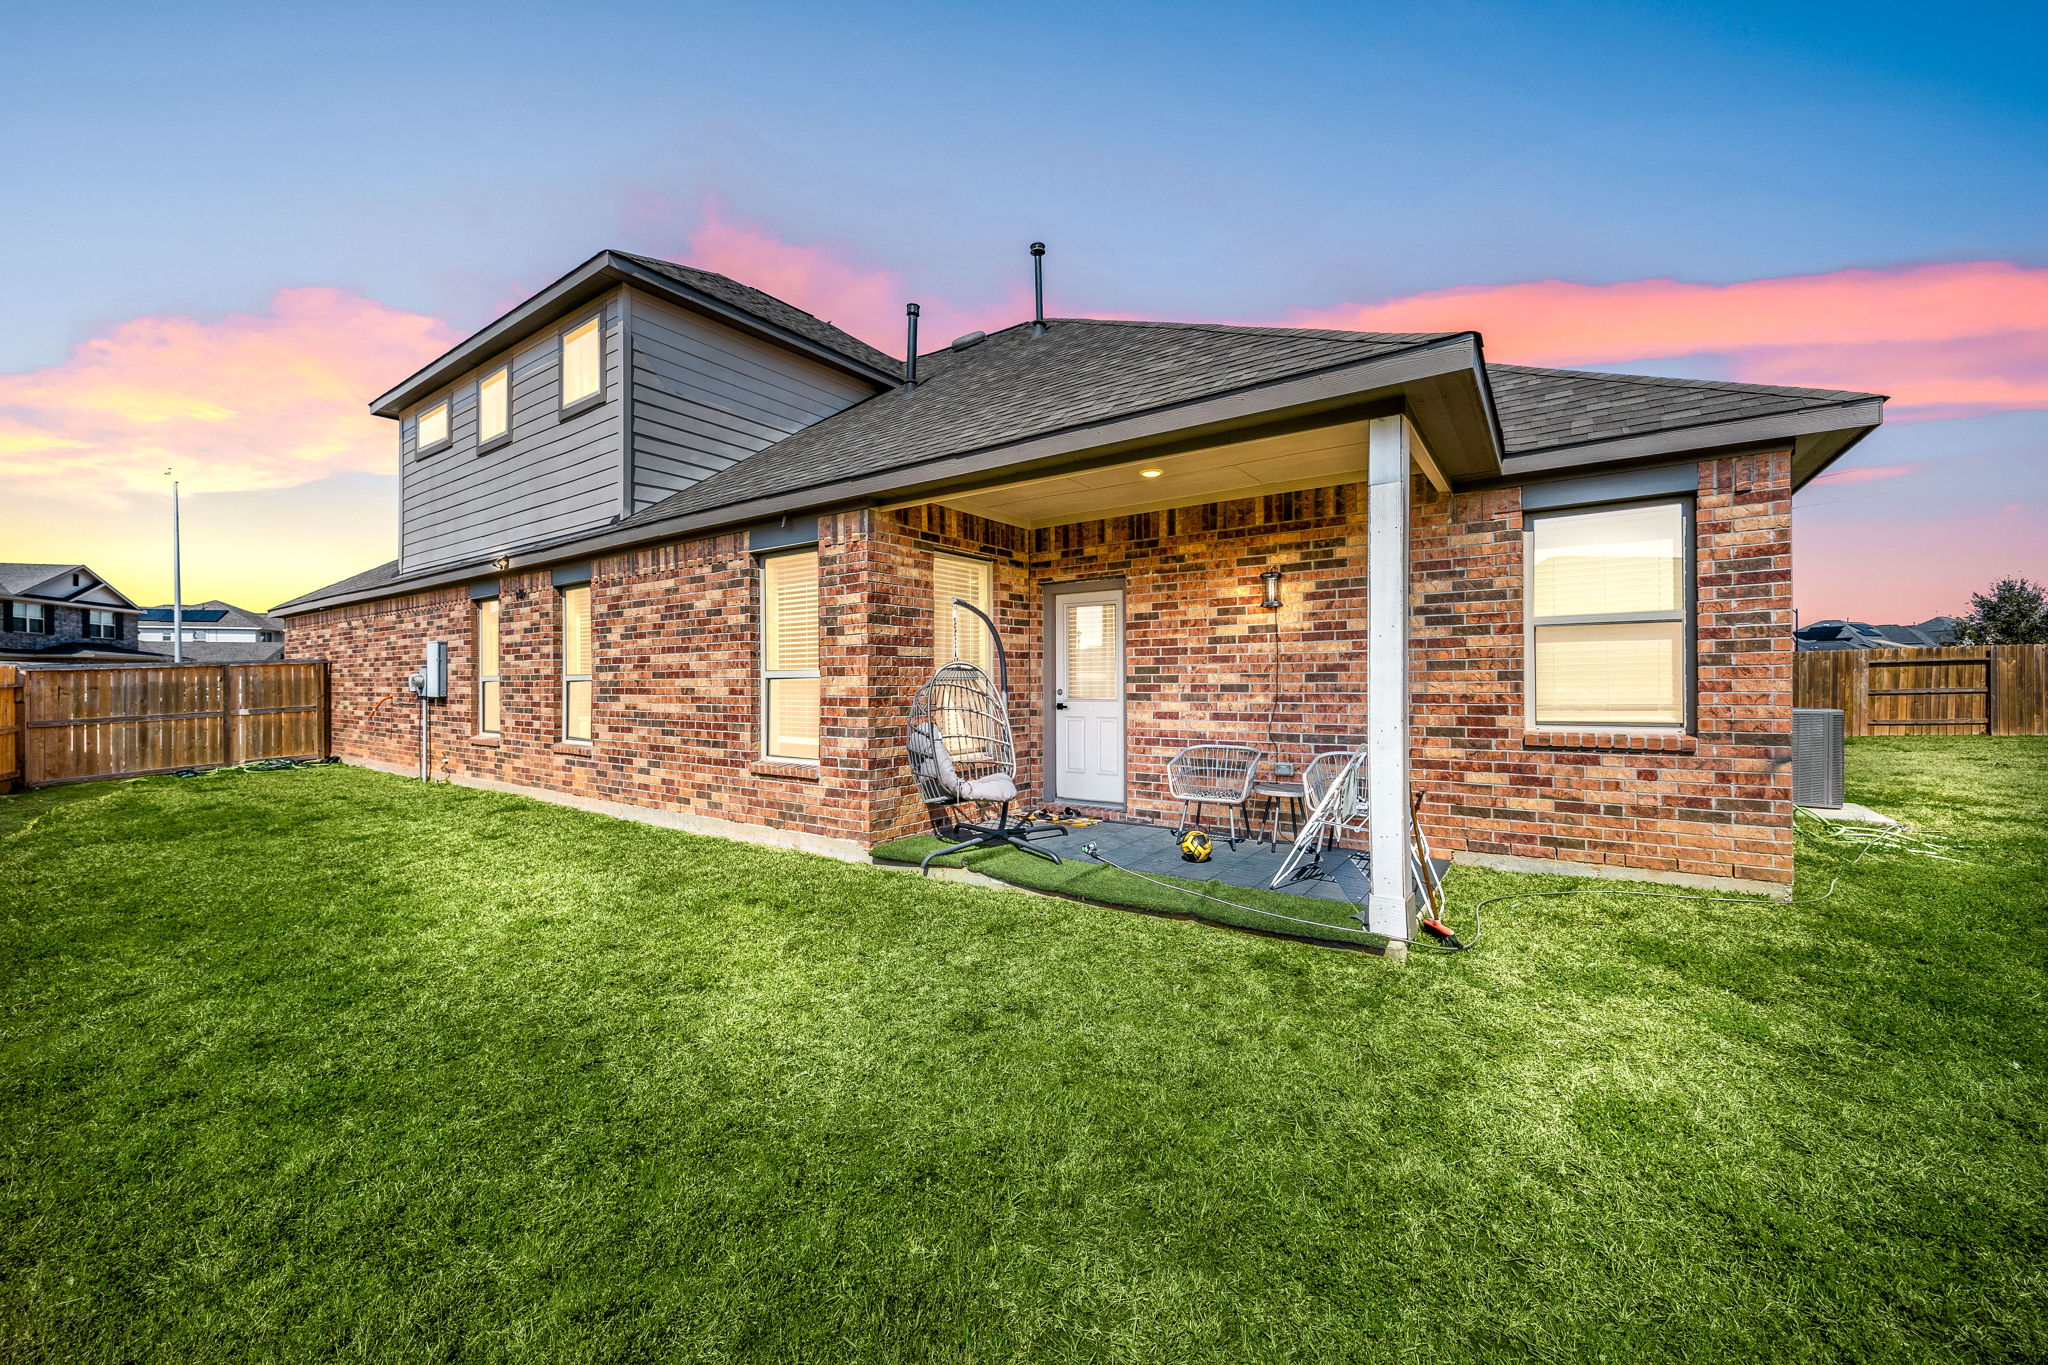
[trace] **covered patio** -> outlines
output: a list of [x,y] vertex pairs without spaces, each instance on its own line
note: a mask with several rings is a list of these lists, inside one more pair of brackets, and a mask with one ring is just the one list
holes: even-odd
[[[1378,942],[1412,940],[1416,902],[1404,872],[1409,862],[1409,525],[1411,490],[1421,481],[1441,492],[1449,483],[1407,415],[1358,409],[1099,455],[1093,463],[932,493],[879,510],[903,529],[903,549],[938,555],[948,582],[972,583],[976,570],[947,559],[962,554],[987,564],[987,602],[1001,626],[1009,656],[1018,809],[1045,804],[1101,820],[1052,843],[1065,861],[1059,868],[1017,850],[976,850],[952,861],[1003,881],[1164,913],[1190,913],[1258,929],[1356,941],[1365,922]],[[1176,754],[1201,743],[1232,743],[1257,751],[1259,786],[1294,784],[1319,753],[1369,749],[1357,780],[1373,810],[1393,813],[1277,890],[1270,889],[1290,846],[1253,839],[1223,840],[1233,815],[1212,808],[1196,823],[1217,839],[1211,863],[1182,862],[1175,839],[1184,819],[1167,775]],[[878,859],[916,861],[944,844],[912,837],[875,848]],[[945,620],[946,588],[934,617],[936,659],[958,648],[960,622]],[[1265,915],[1240,914],[1187,894],[1206,886]],[[1238,829],[1267,827],[1261,802],[1233,813]],[[1374,857],[1392,872],[1375,884]]]

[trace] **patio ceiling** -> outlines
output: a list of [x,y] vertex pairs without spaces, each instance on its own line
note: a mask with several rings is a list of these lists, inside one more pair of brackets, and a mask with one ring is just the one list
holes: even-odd
[[1366,478],[1366,420],[1362,418],[1165,453],[1125,452],[1113,462],[916,501],[937,503],[984,518],[1030,529],[1197,504],[1362,481]]

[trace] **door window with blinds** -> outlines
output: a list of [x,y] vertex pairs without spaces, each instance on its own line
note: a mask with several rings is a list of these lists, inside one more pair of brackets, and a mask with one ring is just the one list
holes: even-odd
[[932,555],[934,600],[934,651],[937,662],[943,663],[956,658],[976,665],[993,676],[995,667],[987,627],[969,611],[952,605],[957,597],[994,618],[992,565],[986,561],[945,554]]
[[476,602],[477,730],[484,734],[499,734],[501,727],[500,650],[500,602],[498,598],[487,598]]
[[765,757],[813,761],[819,757],[820,713],[818,555],[814,550],[768,556],[761,560],[762,587],[763,751]]
[[1530,720],[1536,725],[1629,728],[1679,727],[1687,723],[1690,682],[1690,504],[1676,500],[1649,504],[1532,514],[1527,522],[1531,684]]
[[590,741],[592,737],[592,645],[591,590],[588,584],[565,587],[560,590],[563,677],[562,690],[563,739],[570,741]]

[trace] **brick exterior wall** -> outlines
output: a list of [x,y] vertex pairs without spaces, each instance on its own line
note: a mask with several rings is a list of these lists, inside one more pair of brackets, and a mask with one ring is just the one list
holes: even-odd
[[[495,740],[475,737],[473,609],[465,591],[438,592],[308,614],[289,623],[288,655],[332,661],[336,753],[401,765],[417,762],[417,702],[399,691],[429,638],[451,642],[451,699],[432,708],[434,770],[870,844],[926,827],[903,765],[903,713],[950,628],[933,614],[932,551],[973,554],[993,562],[997,613],[1008,646],[1022,799],[1041,800],[1045,586],[1061,582],[1120,579],[1126,594],[1128,808],[1137,818],[1173,819],[1163,767],[1187,743],[1250,742],[1299,769],[1314,753],[1363,741],[1366,698],[1364,486],[1349,485],[1027,531],[938,507],[846,513],[820,520],[822,755],[816,767],[759,761],[758,575],[742,535],[705,538],[602,559],[593,568],[595,743],[559,742],[560,619],[545,572],[501,581],[503,731]],[[1414,764],[1427,829],[1439,852],[1510,855],[1779,882],[1790,878],[1789,716],[1791,689],[1788,454],[1703,462],[1697,509],[1699,706],[1695,734],[1632,742],[1595,734],[1526,734],[1522,719],[1522,541],[1518,490],[1415,497],[1413,545]],[[1261,610],[1261,570],[1282,570],[1282,611]]]
[[1522,516],[1518,489],[1416,499],[1413,517],[1414,606],[1411,647],[1416,667],[1414,778],[1426,798],[1423,819],[1437,852],[1506,855],[1779,883],[1792,877],[1792,815],[1789,762],[1792,668],[1790,452],[1702,462],[1696,502],[1697,700],[1692,734],[1636,737],[1525,730]]
[[89,608],[63,606],[45,602],[42,607],[50,625],[49,633],[38,634],[4,630],[6,619],[0,615],[0,650],[23,652],[48,650],[56,646],[83,641],[97,646],[132,650],[137,648],[137,618],[133,612],[116,612],[114,617],[117,633],[113,638],[86,638]]

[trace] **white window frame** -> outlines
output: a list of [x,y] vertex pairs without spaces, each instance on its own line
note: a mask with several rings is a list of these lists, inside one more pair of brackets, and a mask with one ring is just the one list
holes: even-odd
[[[767,762],[816,765],[823,754],[822,685],[823,624],[822,619],[822,559],[816,546],[801,546],[757,556],[760,591],[759,625],[757,630],[761,683],[757,712],[760,739],[757,748],[762,759]],[[814,559],[821,591],[817,602],[818,667],[807,669],[768,669],[770,638],[769,633],[768,566],[771,561],[803,555]],[[792,679],[819,679],[820,705],[816,755],[781,755],[773,752],[771,695],[775,681]]]
[[[563,327],[557,334],[556,360],[559,415],[564,418],[576,415],[602,404],[606,398],[605,327],[605,311],[601,308]],[[594,328],[596,389],[592,392],[575,398],[568,397],[566,386],[567,371],[566,360],[570,337],[588,327]]]
[[87,608],[86,613],[85,638],[94,639],[118,639],[120,634],[118,614],[111,610]]
[[[14,633],[25,634],[51,634],[51,614],[46,604],[39,602],[16,600],[9,604],[7,612],[9,629]],[[35,614],[35,623],[31,628],[26,613],[32,610]]]
[[[594,742],[594,717],[595,599],[591,584],[586,582],[579,584],[566,584],[557,589],[557,602],[560,638],[561,684],[559,696],[560,710],[560,736],[563,743],[589,744]],[[580,591],[584,594],[586,621],[591,631],[590,658],[585,661],[591,671],[572,673],[568,670],[569,658],[569,594]],[[576,735],[571,733],[570,686],[579,682],[589,684],[591,700],[590,715],[591,735]]]
[[[478,665],[475,694],[476,733],[483,735],[501,735],[503,719],[502,652],[502,599],[494,596],[475,600],[475,655]],[[496,669],[488,675],[482,672],[485,611],[486,603],[491,606],[490,614]],[[493,727],[487,724],[486,687],[496,688],[499,726]],[[566,718],[566,689],[564,699],[564,714]]]
[[[512,437],[512,379],[511,366],[508,362],[489,369],[478,377],[476,389],[476,402],[478,453],[508,442]],[[484,428],[484,384],[498,376],[503,376],[504,414],[505,424],[503,430],[495,434],[487,435]]]
[[[1627,734],[1692,733],[1696,718],[1697,690],[1697,559],[1695,541],[1696,508],[1692,496],[1681,495],[1553,508],[1523,514],[1524,724],[1531,731],[1570,731]],[[1636,611],[1538,617],[1535,611],[1535,537],[1537,524],[1550,518],[1601,512],[1630,510],[1658,506],[1676,506],[1680,515],[1680,607],[1666,611]],[[1682,652],[1679,683],[1681,719],[1678,723],[1546,721],[1539,717],[1536,636],[1539,627],[1571,625],[1633,624],[1680,621]]]
[[[445,396],[422,407],[415,415],[413,424],[414,430],[415,456],[420,457],[439,452],[452,445],[454,430],[451,398]],[[427,415],[437,410],[443,411],[444,434],[439,440],[430,444],[422,441],[420,434],[422,424]]]

